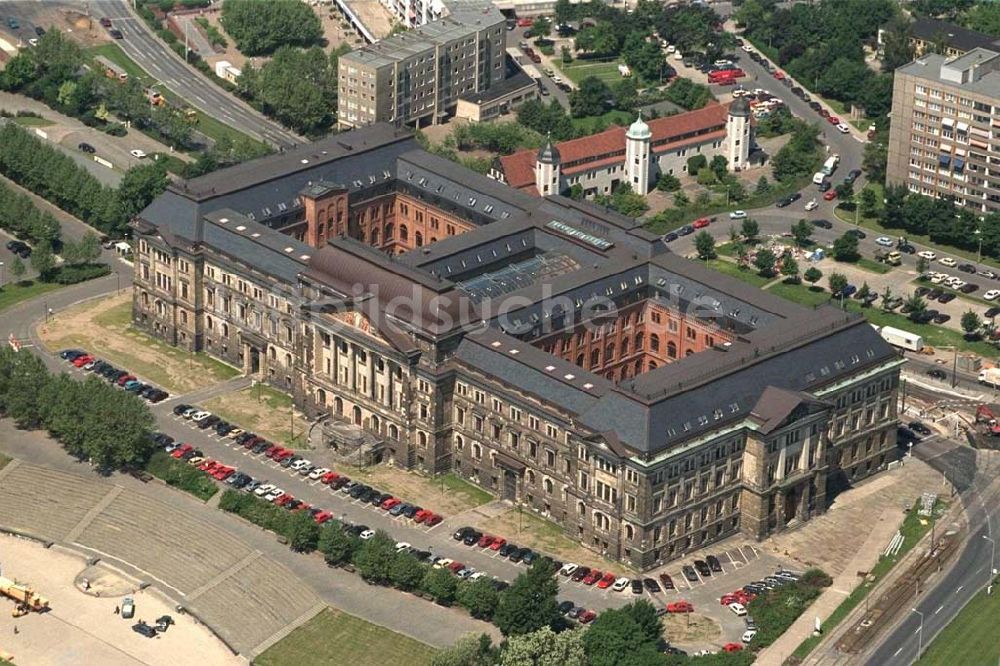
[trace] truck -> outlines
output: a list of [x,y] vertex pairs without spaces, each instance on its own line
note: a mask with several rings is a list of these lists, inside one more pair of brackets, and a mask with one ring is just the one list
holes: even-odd
[[888,326],[884,326],[879,329],[880,336],[887,342],[892,345],[909,351],[918,352],[923,350],[924,344],[922,337],[916,334],[900,329]]
[[839,164],[839,155],[835,154],[827,159],[824,163],[822,167],[822,173],[827,176],[831,176],[834,172]]
[[996,404],[987,404],[985,403],[978,406],[976,412],[975,420],[980,432],[989,436],[996,437],[1000,436],[1000,405]]
[[900,252],[895,250],[880,250],[882,249],[876,251],[874,256],[875,260],[893,266],[900,266],[902,262]]
[[15,602],[15,608],[12,614],[16,618],[30,611],[41,612],[48,610],[49,606],[48,600],[38,594],[32,589],[26,585],[17,583],[13,580],[0,575],[0,596],[8,597]]
[[978,375],[978,379],[979,383],[995,388],[1000,388],[1000,368],[988,368],[982,370]]

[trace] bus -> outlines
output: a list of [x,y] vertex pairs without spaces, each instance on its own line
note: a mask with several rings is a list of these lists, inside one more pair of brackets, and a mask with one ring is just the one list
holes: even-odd
[[831,176],[836,169],[839,163],[839,155],[834,154],[826,160],[822,168],[822,173],[827,176]]

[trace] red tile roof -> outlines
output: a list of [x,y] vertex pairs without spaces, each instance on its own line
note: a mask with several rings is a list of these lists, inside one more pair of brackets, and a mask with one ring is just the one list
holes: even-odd
[[[724,126],[729,108],[720,104],[712,104],[701,109],[647,121],[652,134],[652,149],[655,154],[680,144],[718,139],[717,132],[695,137],[684,136],[695,132],[703,132]],[[567,171],[579,171],[584,167],[624,160],[626,128],[614,127],[603,132],[556,144],[561,156],[560,162]],[[512,187],[523,189],[535,182],[534,168],[537,151],[528,149],[500,158],[506,182]]]

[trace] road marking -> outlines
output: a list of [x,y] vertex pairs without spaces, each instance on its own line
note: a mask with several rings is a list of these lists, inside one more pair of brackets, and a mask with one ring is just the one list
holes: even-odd
[[915,635],[919,633],[920,633],[921,629],[919,626],[913,633]]
[[935,612],[935,614],[939,613],[943,608],[943,606],[942,604]]
[[903,647],[901,647],[897,649],[893,656],[895,656],[894,657],[899,655],[903,649]]
[[965,585],[961,585],[957,587],[955,591],[956,593],[962,590],[964,586]]

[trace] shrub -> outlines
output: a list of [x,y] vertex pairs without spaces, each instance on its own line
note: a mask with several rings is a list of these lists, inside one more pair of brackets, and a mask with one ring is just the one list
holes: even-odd
[[754,640],[754,646],[759,648],[769,646],[782,635],[793,622],[805,611],[815,598],[820,595],[822,588],[832,583],[830,577],[819,569],[812,569],[804,574],[799,581],[766,592],[749,603],[748,613],[753,616],[759,628],[758,633]]
[[218,488],[217,484],[203,473],[185,462],[174,459],[164,451],[158,449],[150,458],[146,466],[146,470],[169,485],[180,489],[206,501],[217,492]]
[[66,285],[75,284],[107,275],[111,273],[110,265],[105,264],[96,264],[66,265],[58,267],[49,272],[43,277],[43,281],[53,283]]

